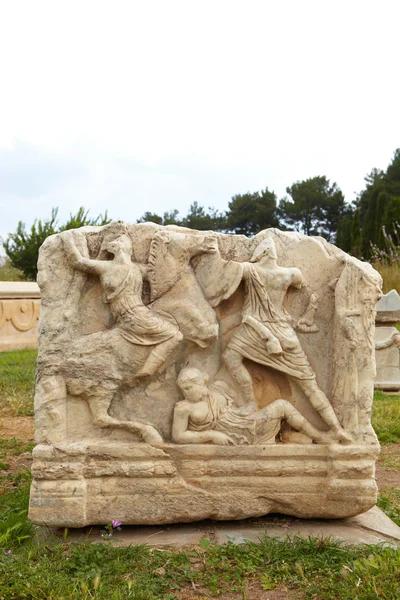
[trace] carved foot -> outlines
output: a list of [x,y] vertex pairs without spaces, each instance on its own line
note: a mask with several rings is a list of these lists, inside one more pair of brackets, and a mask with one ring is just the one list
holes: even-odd
[[336,442],[344,444],[352,444],[354,441],[352,436],[341,428],[334,428],[331,433],[332,437],[332,441],[336,441]]
[[150,426],[145,426],[142,428],[141,435],[143,441],[149,444],[158,444],[163,443],[163,439],[162,437],[155,428],[149,425]]

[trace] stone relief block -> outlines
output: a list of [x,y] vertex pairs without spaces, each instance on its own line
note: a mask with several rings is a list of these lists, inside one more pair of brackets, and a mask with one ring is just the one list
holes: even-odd
[[0,282],[0,351],[7,351],[34,348],[38,346],[38,323],[40,312],[40,291],[38,285],[33,282]]
[[370,422],[375,371],[374,344],[375,306],[381,295],[381,277],[371,266],[349,256],[322,239],[274,229],[263,231],[253,238],[161,226],[150,223],[131,225],[115,222],[103,227],[86,227],[49,237],[40,250],[38,280],[42,295],[35,412],[37,445],[34,456],[30,517],[34,522],[68,527],[106,522],[116,517],[125,523],[163,523],[211,518],[236,519],[276,512],[306,517],[346,517],[368,510],[377,501],[373,467],[380,448]]
[[376,361],[377,372],[375,382],[375,389],[391,391],[396,391],[400,390],[400,333],[396,326],[400,319],[400,297],[396,290],[392,290],[380,298],[377,307],[375,337]]

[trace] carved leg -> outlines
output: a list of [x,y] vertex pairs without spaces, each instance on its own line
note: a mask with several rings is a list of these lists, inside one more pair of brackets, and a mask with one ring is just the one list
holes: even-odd
[[155,444],[162,443],[163,439],[154,426],[136,420],[132,421],[122,421],[110,416],[108,412],[114,393],[107,390],[103,392],[99,391],[95,396],[88,398],[88,403],[93,419],[93,423],[96,427],[105,428],[109,427],[125,429],[142,437],[143,441],[150,444]]
[[165,361],[169,355],[182,340],[183,336],[181,332],[179,330],[172,338],[153,347],[146,360],[141,370],[136,374],[140,376],[146,376],[154,374]]
[[282,418],[284,420],[295,430],[305,434],[313,440],[319,443],[323,443],[327,444],[333,441],[328,432],[321,431],[314,427],[290,402],[281,399],[273,402],[267,409],[273,409],[279,411]]
[[343,430],[333,409],[324,393],[320,389],[317,384],[315,379],[305,380],[296,379],[295,381],[305,394],[314,408],[329,426],[336,437],[338,441],[342,441],[344,443],[350,443],[353,441],[350,435]]
[[256,405],[256,400],[254,395],[252,379],[248,371],[243,364],[243,356],[238,352],[228,347],[223,354],[223,360],[231,375],[234,381],[240,389],[243,400],[242,404],[251,404]]

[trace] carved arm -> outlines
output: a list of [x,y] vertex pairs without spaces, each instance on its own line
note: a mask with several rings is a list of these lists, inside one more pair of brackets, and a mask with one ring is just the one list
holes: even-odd
[[184,444],[202,444],[211,442],[215,444],[222,445],[234,444],[233,440],[224,433],[212,430],[198,431],[193,431],[189,429],[189,422],[190,410],[187,402],[183,401],[175,404],[172,429],[172,440],[177,443]]
[[66,231],[63,236],[64,249],[69,260],[73,267],[79,270],[100,275],[105,272],[108,265],[106,261],[94,260],[83,256],[82,253],[88,254],[88,252],[85,238],[80,233],[78,238],[81,243],[82,248],[81,252],[76,245],[72,231]]
[[393,334],[384,340],[379,342],[375,342],[375,350],[378,350],[387,348],[392,346],[393,345],[398,346],[396,347],[400,346],[400,332],[394,332]]

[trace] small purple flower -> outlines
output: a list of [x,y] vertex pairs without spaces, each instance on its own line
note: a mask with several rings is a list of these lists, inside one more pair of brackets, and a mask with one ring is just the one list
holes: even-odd
[[12,550],[10,549],[4,552],[5,555],[8,555],[12,554]]
[[108,533],[104,532],[100,535],[104,538],[108,538],[113,536],[113,533],[112,532]]
[[111,523],[113,528],[117,528],[121,526],[122,524],[119,520],[115,519],[116,520],[112,520]]

